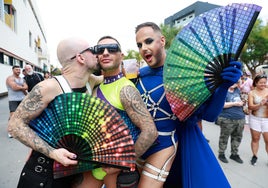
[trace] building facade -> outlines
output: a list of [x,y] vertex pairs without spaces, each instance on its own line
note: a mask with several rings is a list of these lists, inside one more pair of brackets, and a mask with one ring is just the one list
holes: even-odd
[[205,12],[215,8],[220,7],[219,5],[211,4],[207,2],[204,2],[198,1],[193,4],[183,9],[169,17],[164,20],[164,24],[167,25],[169,25],[173,27],[183,27],[189,23],[191,21],[197,16]]
[[7,77],[12,74],[12,65],[19,65],[23,69],[26,64],[29,64],[33,66],[34,70],[38,72],[49,71],[50,67],[49,55],[48,53],[46,37],[44,29],[35,0],[0,0],[0,68],[1,72],[0,79],[0,95],[3,95],[7,93],[6,82]]

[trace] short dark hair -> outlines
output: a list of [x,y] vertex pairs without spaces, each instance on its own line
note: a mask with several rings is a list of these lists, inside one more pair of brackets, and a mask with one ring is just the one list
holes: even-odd
[[12,70],[16,68],[20,68],[20,66],[16,65],[15,64],[12,68]]
[[98,43],[103,40],[106,39],[111,39],[116,41],[120,48],[121,50],[121,46],[117,39],[116,39],[113,37],[108,35],[106,36],[101,37],[98,41]]
[[155,31],[159,31],[161,34],[161,30],[159,26],[153,22],[146,22],[142,23],[136,26],[135,31],[136,34],[141,28],[146,27],[150,27]]

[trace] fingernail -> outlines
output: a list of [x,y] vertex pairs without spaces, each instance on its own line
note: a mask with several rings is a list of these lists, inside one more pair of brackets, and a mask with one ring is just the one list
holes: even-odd
[[74,154],[72,158],[75,159],[78,157],[75,155]]

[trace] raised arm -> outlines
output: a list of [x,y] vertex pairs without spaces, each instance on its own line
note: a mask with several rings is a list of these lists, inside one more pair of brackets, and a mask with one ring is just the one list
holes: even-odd
[[125,110],[132,121],[136,126],[140,128],[141,132],[135,144],[135,150],[137,157],[140,157],[154,142],[158,135],[158,133],[155,125],[150,113],[148,111],[137,89],[131,86],[126,86],[124,87],[123,87],[120,93],[120,98]]

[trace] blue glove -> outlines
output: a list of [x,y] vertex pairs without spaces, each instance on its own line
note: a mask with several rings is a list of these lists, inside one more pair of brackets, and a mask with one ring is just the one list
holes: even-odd
[[242,75],[241,66],[243,65],[240,62],[236,61],[231,61],[228,67],[224,68],[222,74],[221,72],[221,76],[223,80],[223,82],[220,87],[223,87],[228,89],[229,87],[238,82],[238,81]]
[[236,61],[231,61],[229,66],[225,68],[221,74],[221,76],[223,80],[223,82],[206,103],[205,105],[206,105],[203,111],[203,115],[202,119],[213,122],[214,121],[215,121],[217,117],[220,113],[222,111],[227,93],[229,87],[238,82],[242,74],[241,67],[241,63]]

